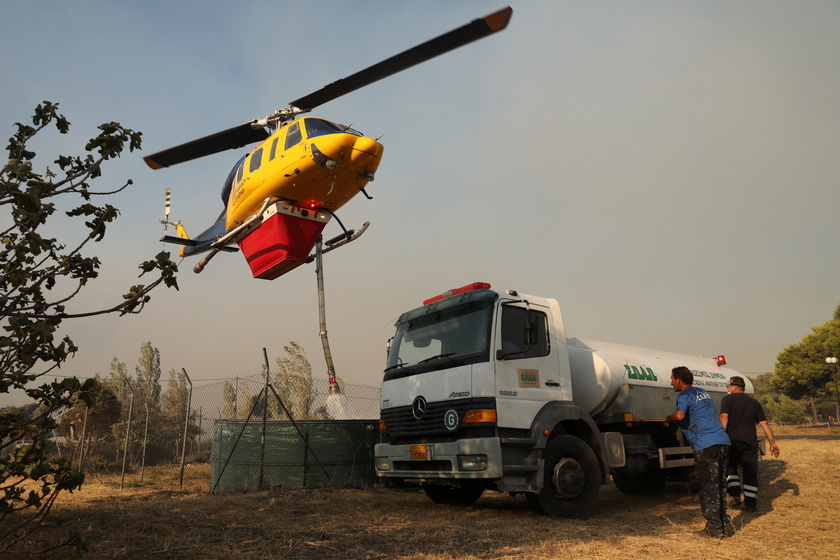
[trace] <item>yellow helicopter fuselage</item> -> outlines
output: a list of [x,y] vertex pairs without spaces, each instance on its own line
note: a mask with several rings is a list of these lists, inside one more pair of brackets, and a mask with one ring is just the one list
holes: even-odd
[[361,191],[372,178],[379,165],[384,148],[380,143],[349,128],[315,117],[303,117],[283,126],[256,147],[239,165],[234,175],[226,208],[226,228],[229,230],[244,222],[248,217],[259,211],[266,199],[282,200],[303,208],[321,208],[334,212]]

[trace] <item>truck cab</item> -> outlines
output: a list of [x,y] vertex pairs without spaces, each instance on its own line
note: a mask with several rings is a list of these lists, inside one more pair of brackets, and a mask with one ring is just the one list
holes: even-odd
[[588,514],[608,473],[603,440],[591,419],[572,400],[572,382],[561,312],[555,300],[492,290],[489,284],[475,283],[426,300],[423,306],[400,315],[389,350],[381,397],[381,442],[375,450],[377,475],[400,483],[421,485],[432,500],[444,503],[474,503],[485,489],[524,493],[538,510],[549,515],[580,517]]

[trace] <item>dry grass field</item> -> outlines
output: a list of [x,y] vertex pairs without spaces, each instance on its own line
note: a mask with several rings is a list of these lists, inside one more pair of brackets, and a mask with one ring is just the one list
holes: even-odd
[[[659,560],[688,559],[753,560],[757,559],[814,560],[840,558],[840,532],[837,505],[840,501],[840,440],[781,439],[782,457],[762,461],[760,509],[755,515],[733,511],[737,535],[724,541],[715,541],[693,534],[704,526],[696,497],[680,485],[659,496],[631,497],[622,495],[611,485],[604,488],[594,514],[585,521],[559,520],[542,517],[529,510],[524,498],[488,493],[473,507],[459,508],[432,504],[422,493],[381,489],[313,489],[221,494],[166,490],[152,481],[119,490],[119,480],[92,480],[81,491],[61,497],[54,513],[81,530],[89,543],[89,552],[81,556],[93,559],[298,559],[302,560],[349,559],[449,560],[486,559],[581,559],[624,560],[628,558]],[[39,532],[30,550],[58,538],[59,533],[50,529]],[[62,550],[57,557],[76,557],[74,551]],[[200,481],[189,480],[184,487],[196,488]]]

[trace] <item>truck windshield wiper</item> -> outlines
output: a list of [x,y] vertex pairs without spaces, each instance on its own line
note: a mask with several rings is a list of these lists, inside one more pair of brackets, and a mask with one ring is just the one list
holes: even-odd
[[449,353],[444,353],[424,359],[416,363],[419,364],[417,365],[421,364],[439,359],[445,358],[449,358],[451,356],[455,354],[455,352],[447,352]]
[[387,372],[398,368],[405,367],[406,363],[398,363],[393,365],[386,368],[385,368],[384,372]]

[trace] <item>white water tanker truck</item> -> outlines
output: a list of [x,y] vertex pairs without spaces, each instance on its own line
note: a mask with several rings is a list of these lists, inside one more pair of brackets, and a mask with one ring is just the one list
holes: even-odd
[[525,495],[531,506],[544,515],[580,519],[592,513],[602,485],[612,479],[622,493],[645,494],[660,491],[668,480],[687,479],[692,470],[693,455],[677,425],[664,425],[664,418],[675,410],[676,395],[669,382],[672,368],[683,364],[694,372],[694,385],[706,389],[719,406],[730,377],[739,373],[726,367],[723,356],[706,358],[567,337],[557,300],[494,290],[487,283],[474,283],[426,300],[422,306],[402,314],[396,322],[396,334],[390,343],[381,394],[380,443],[375,446],[376,473],[392,486],[418,485],[437,503],[471,505],[488,489]]

